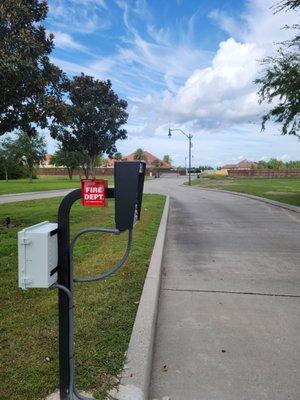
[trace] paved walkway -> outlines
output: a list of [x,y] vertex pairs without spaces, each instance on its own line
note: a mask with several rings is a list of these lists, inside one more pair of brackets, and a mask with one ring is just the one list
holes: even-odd
[[151,385],[151,399],[161,399],[165,396],[173,400],[298,400],[300,396],[300,270],[300,215],[289,211],[254,200],[229,194],[178,186],[182,179],[165,179],[146,182],[146,191],[170,194],[171,204],[164,261],[164,270],[161,290]]
[[41,199],[56,197],[64,196],[70,192],[75,189],[62,189],[58,190],[44,191],[35,192],[31,192],[14,194],[0,195],[0,204],[15,202],[34,200]]

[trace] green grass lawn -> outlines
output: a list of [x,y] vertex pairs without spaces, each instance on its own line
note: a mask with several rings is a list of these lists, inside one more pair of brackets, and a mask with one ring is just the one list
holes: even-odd
[[[58,323],[57,290],[33,289],[25,291],[18,289],[17,272],[17,232],[23,228],[45,220],[55,222],[60,198],[26,202],[9,204],[0,206],[0,291],[1,295],[0,346],[1,369],[0,374],[0,399],[19,400],[28,399],[32,400],[43,399],[58,387]],[[142,219],[134,228],[133,249],[126,265],[114,276],[100,282],[75,284],[75,328],[77,379],[79,389],[90,391],[99,399],[104,399],[106,391],[113,386],[123,367],[124,355],[128,345],[136,312],[165,200],[164,196],[154,195],[145,195],[142,208]],[[118,259],[124,250],[126,243],[126,235],[116,236],[93,233],[79,239],[75,254],[76,276],[87,276],[103,271]],[[89,226],[114,226],[114,204],[111,199],[107,208],[82,207],[78,201],[73,207],[71,215],[72,231]],[[3,223],[7,216],[11,217],[13,225],[7,229]]]
[[[4,194],[8,194],[28,192],[42,191],[51,190],[75,188],[80,187],[80,180],[78,176],[74,176],[72,181],[67,177],[62,177],[41,176],[37,179],[34,179],[32,183],[27,179],[9,180],[8,182],[1,180],[0,183],[0,195]],[[101,178],[108,180],[109,185],[113,184],[113,176],[106,176],[104,177],[96,177]]]
[[191,181],[193,185],[197,185],[206,188],[213,188],[251,194],[254,195],[267,198],[289,204],[300,206],[300,178],[289,177],[285,178],[234,178],[215,175],[212,176]]

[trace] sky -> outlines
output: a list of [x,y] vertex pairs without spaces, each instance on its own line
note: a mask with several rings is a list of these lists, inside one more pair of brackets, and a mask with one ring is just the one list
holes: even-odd
[[[125,155],[140,147],[160,157],[169,153],[175,165],[184,165],[188,152],[188,141],[180,132],[175,132],[170,140],[167,135],[169,128],[181,128],[185,133],[193,135],[192,165],[219,165],[236,162],[242,159],[258,160],[276,157],[285,161],[299,158],[300,143],[296,137],[281,136],[278,124],[269,124],[265,132],[261,133],[261,116],[270,105],[258,103],[257,87],[252,81],[263,72],[260,60],[274,53],[278,42],[287,39],[292,32],[281,28],[286,24],[294,24],[300,16],[293,12],[274,13],[271,7],[276,0],[49,0],[49,9],[46,25],[47,30],[55,35],[55,48],[51,56],[52,61],[70,76],[84,73],[102,80],[110,79],[114,89],[120,97],[128,101],[129,118],[126,127],[128,134],[128,140],[117,142],[118,151]],[[48,151],[52,153],[56,145],[47,133]]]

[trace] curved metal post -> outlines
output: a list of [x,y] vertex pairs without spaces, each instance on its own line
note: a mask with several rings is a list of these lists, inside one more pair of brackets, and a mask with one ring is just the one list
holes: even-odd
[[[58,211],[58,284],[61,285],[70,290],[71,288],[70,248],[70,220],[69,216],[72,205],[78,200],[81,199],[81,189],[75,189],[63,198]],[[69,391],[70,383],[70,371],[69,348],[69,333],[70,329],[69,320],[69,302],[67,294],[60,290],[58,295],[59,309],[59,359],[60,393],[60,400],[70,400],[70,395]],[[108,190],[108,198],[114,198],[114,189],[110,188]]]

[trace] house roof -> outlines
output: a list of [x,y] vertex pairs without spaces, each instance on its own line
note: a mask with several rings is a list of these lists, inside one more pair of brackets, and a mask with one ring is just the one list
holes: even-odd
[[252,165],[256,163],[255,162],[249,161],[245,159],[235,164],[227,164],[222,167],[224,169],[236,169],[251,168]]
[[53,155],[51,154],[45,154],[44,158],[45,162],[49,163]]
[[[152,166],[156,159],[157,160],[162,164],[161,166],[163,167],[170,168],[170,164],[167,163],[155,156],[151,153],[147,151],[143,151],[143,155],[147,159],[143,160],[146,164],[148,166]],[[135,152],[130,153],[130,154],[123,157],[122,158],[123,161],[136,161],[135,156]],[[112,167],[117,160],[110,158],[108,158],[108,165]]]

